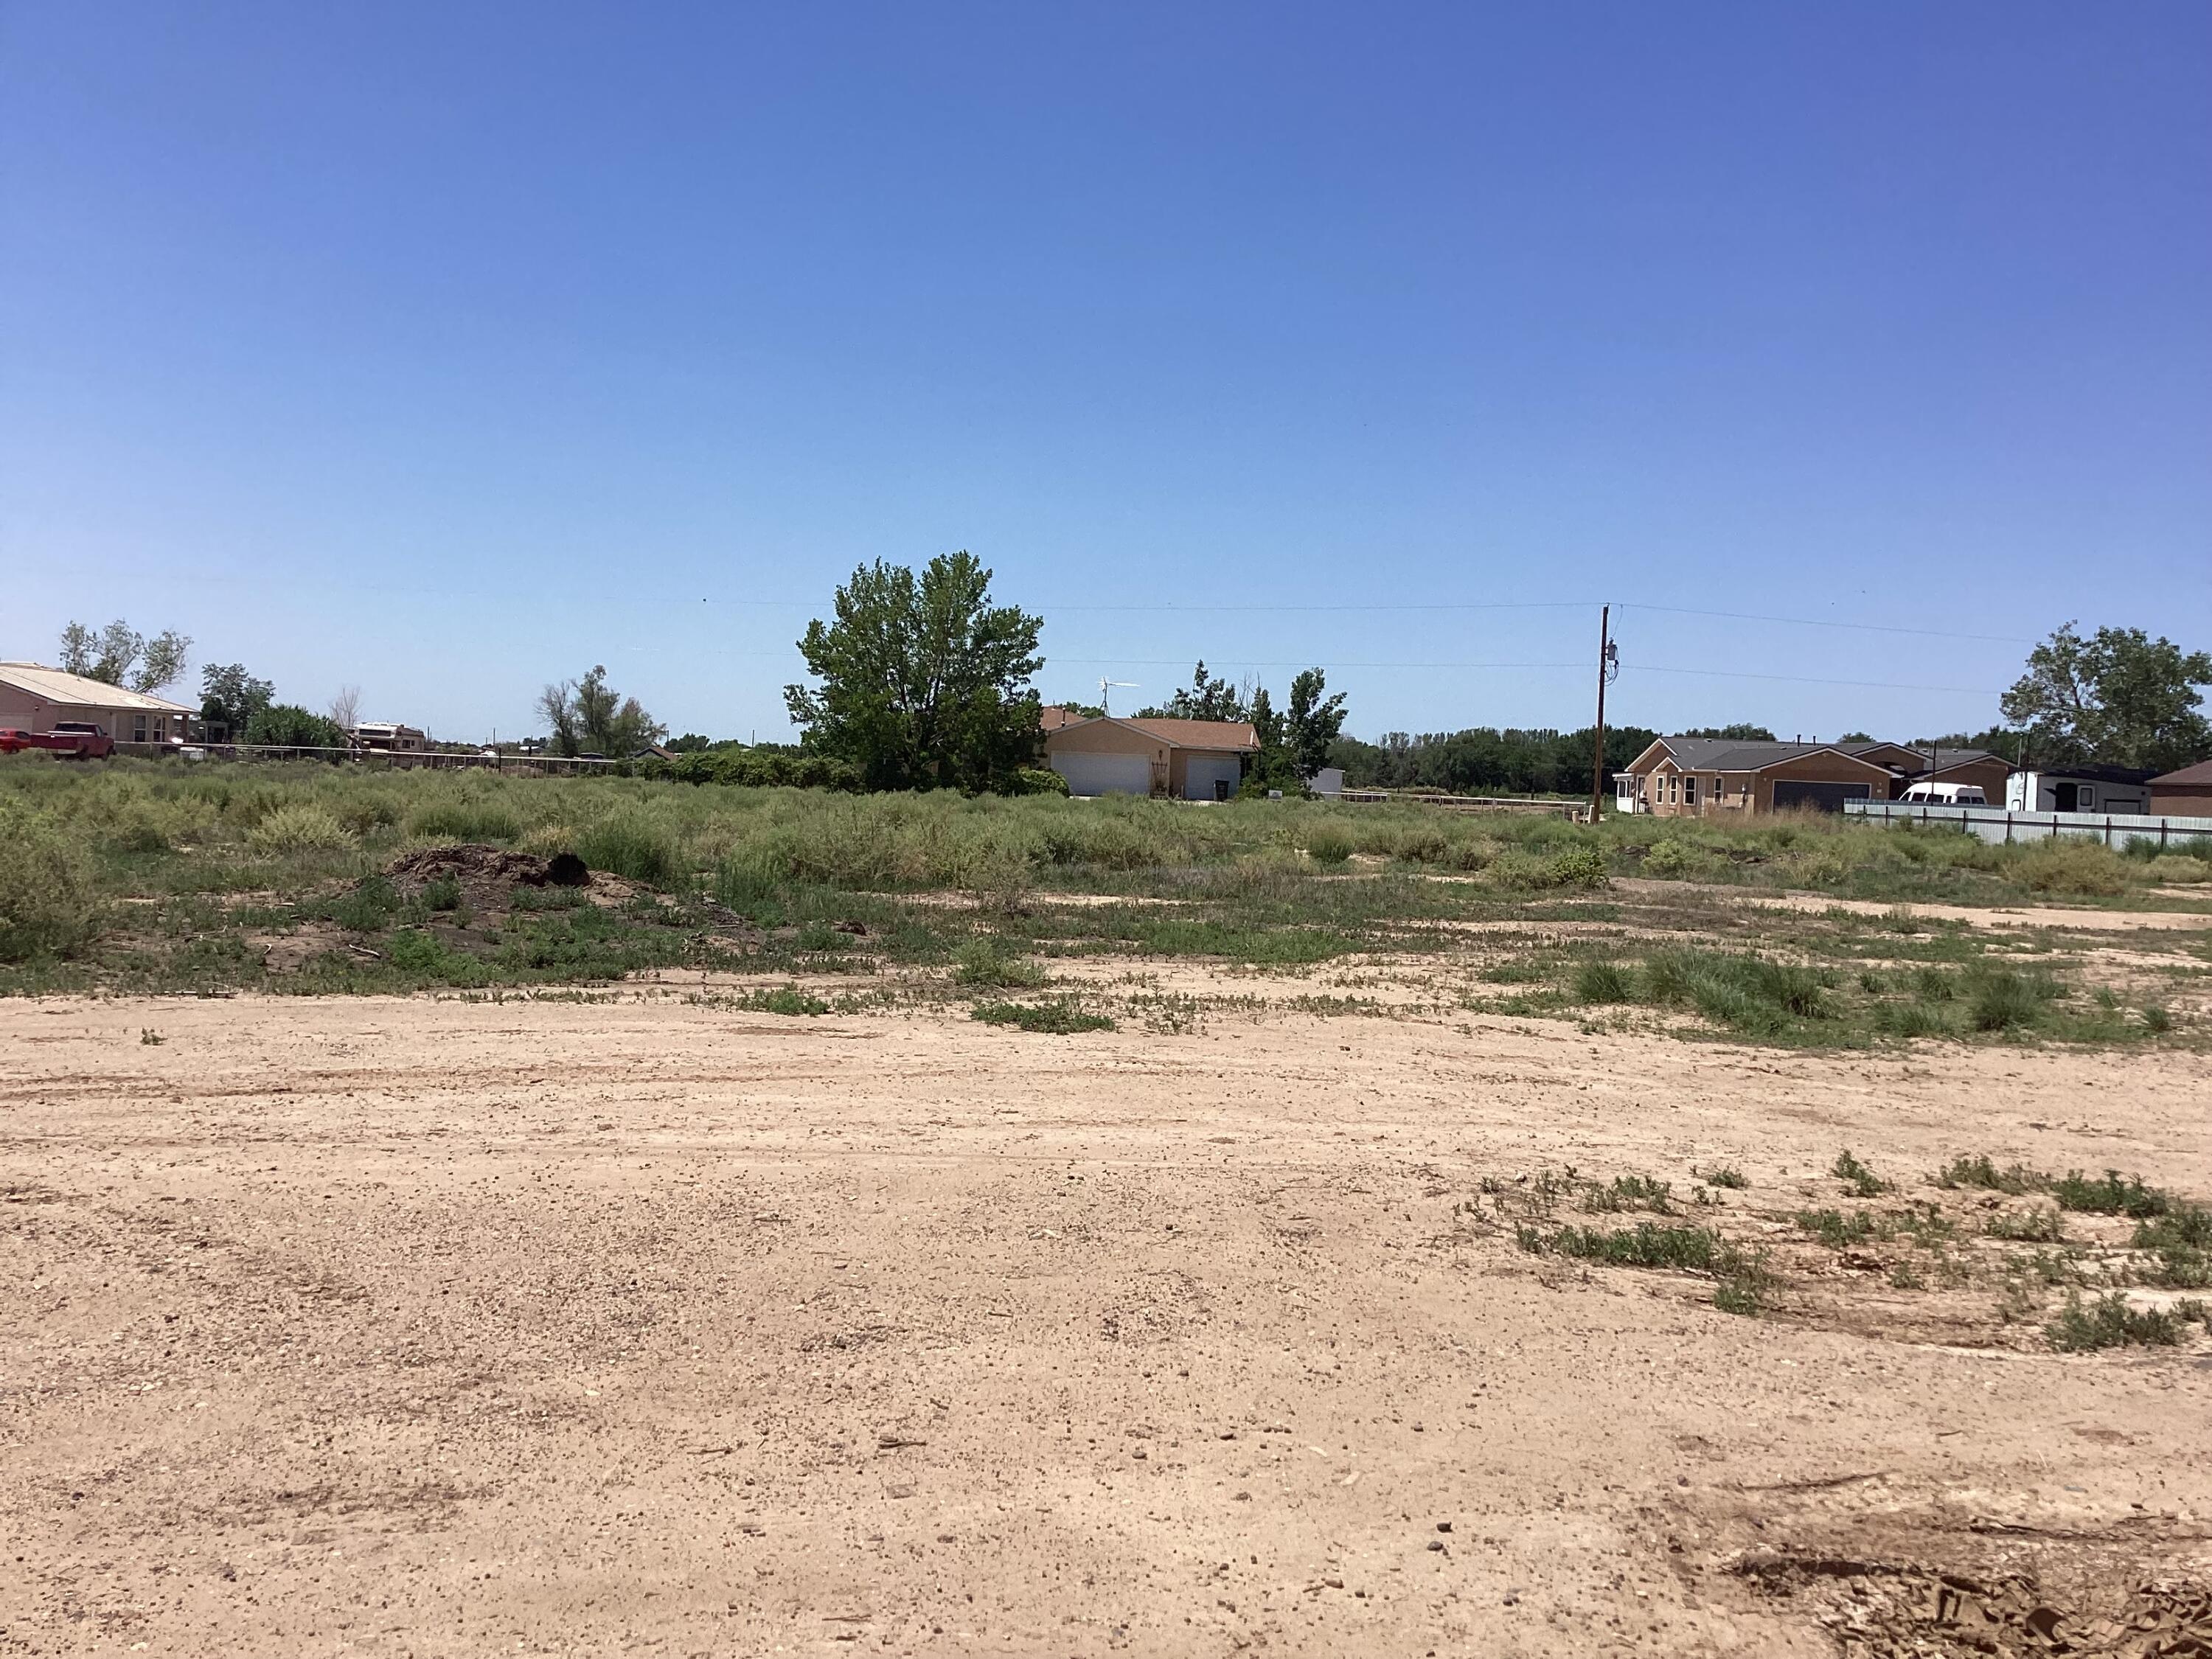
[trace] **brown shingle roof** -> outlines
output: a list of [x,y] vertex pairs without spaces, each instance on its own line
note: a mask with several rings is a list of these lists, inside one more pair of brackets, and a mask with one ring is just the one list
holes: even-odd
[[1129,719],[1121,722],[1148,733],[1170,746],[1212,750],[1257,750],[1259,744],[1255,730],[1249,722],[1227,722],[1171,719]]
[[2207,760],[2148,780],[2152,787],[2194,786],[2212,787],[2212,760]]

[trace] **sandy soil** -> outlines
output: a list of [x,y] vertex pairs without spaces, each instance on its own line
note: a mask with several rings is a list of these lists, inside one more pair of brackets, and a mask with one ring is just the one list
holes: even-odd
[[[1669,883],[1632,878],[1615,880],[1613,888],[1634,896],[1677,899],[1687,893],[1736,904],[1816,915],[1836,911],[1875,917],[1899,914],[1988,928],[2045,928],[2108,933],[2212,928],[2212,910],[2109,910],[2069,906],[1990,907],[1924,902],[1897,903],[1842,898],[1815,892],[1771,893],[1707,884]],[[2200,903],[2211,895],[2197,889],[2157,889],[2154,896]]]
[[1469,1217],[1482,1181],[1569,1164],[1592,1176],[1736,1163],[1753,1183],[1729,1201],[1786,1206],[1836,1188],[1821,1173],[1842,1146],[1900,1175],[1971,1152],[2050,1167],[2119,1165],[2199,1196],[2212,1192],[2203,1057],[1948,1048],[1890,1058],[1808,1056],[1580,1036],[1566,1024],[1297,1019],[1055,1039],[917,1014],[793,1021],[662,1002],[242,1000],[0,1004],[0,1652],[204,1654],[1812,1654],[1971,1651],[1956,1632],[2121,1613],[2182,1620],[2212,1571],[2212,1353],[2195,1348],[2060,1357],[1966,1321],[1949,1332],[1804,1294],[1767,1319],[1727,1316],[1698,1280],[1535,1259]]

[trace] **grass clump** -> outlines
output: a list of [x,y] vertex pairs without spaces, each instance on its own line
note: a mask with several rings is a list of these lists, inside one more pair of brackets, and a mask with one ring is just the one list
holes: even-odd
[[667,886],[678,872],[679,858],[673,842],[661,829],[639,816],[624,816],[601,821],[586,829],[577,838],[574,850],[590,869],[614,873],[655,887]]
[[2063,1227],[2058,1211],[2036,1206],[2001,1212],[1989,1218],[1985,1230],[1988,1237],[2009,1242],[2043,1243],[2063,1243]]
[[1589,1182],[1583,1188],[1582,1208],[1593,1212],[1611,1212],[1642,1209],[1662,1214],[1671,1212],[1671,1183],[1638,1174],[1617,1177],[1609,1184]]
[[1832,1168],[1832,1174],[1850,1186],[1856,1196],[1868,1199],[1890,1190],[1890,1184],[1883,1181],[1847,1149],[1840,1152]]
[[1762,1259],[1747,1255],[1711,1229],[1680,1224],[1664,1225],[1646,1221],[1632,1229],[1609,1231],[1566,1225],[1548,1235],[1527,1224],[1516,1230],[1519,1247],[1533,1254],[1550,1254],[1607,1265],[1676,1271],[1709,1275],[1717,1279],[1714,1304],[1725,1311],[1752,1317],[1762,1311],[1775,1281]]
[[740,1000],[737,1006],[747,1011],[792,1017],[817,1017],[832,1012],[830,1003],[793,985],[755,991]]
[[2173,1312],[2160,1309],[2136,1310],[2119,1293],[2109,1293],[2084,1301],[2078,1291],[2069,1294],[2066,1306],[2045,1328],[2045,1337],[2053,1349],[2062,1352],[2091,1352],[2124,1346],[2173,1346],[2180,1340],[2182,1322]]
[[1974,1030],[1994,1033],[2015,1031],[2032,1028],[2042,1021],[2047,1004],[2055,997],[2057,988],[2045,978],[2031,978],[2013,969],[1983,968],[1968,975],[1967,1020]]
[[1986,1154],[1957,1158],[1933,1176],[1934,1184],[1945,1189],[1972,1188],[2000,1192],[2016,1196],[2047,1190],[2051,1184],[2049,1177],[2016,1163],[2001,1170]]
[[1340,866],[1347,862],[1358,848],[1357,841],[1347,829],[1334,824],[1322,824],[1309,833],[1305,846],[1306,854],[1315,863],[1326,866]]
[[2158,1262],[2152,1276],[2160,1284],[2179,1288],[2212,1288],[2212,1210],[2195,1206],[2174,1206],[2162,1214],[2139,1221],[2131,1241],[2132,1248],[2154,1252]]
[[1115,1022],[1109,1017],[1083,1011],[1069,1000],[1063,999],[1028,1005],[1009,1001],[988,1002],[975,1006],[970,1018],[982,1023],[1015,1027],[1024,1031],[1059,1035],[1115,1029]]
[[2077,1169],[2051,1185],[2051,1191],[2061,1209],[2088,1213],[2121,1215],[2138,1219],[2165,1215],[2172,1206],[2167,1195],[2161,1190],[2146,1187],[2139,1176],[2123,1179],[2117,1170],[2108,1170],[2101,1178],[2087,1178]]
[[1572,983],[1573,994],[1578,1001],[1592,1004],[1619,1004],[1633,1000],[1634,988],[1629,972],[1616,963],[1606,962],[1583,962],[1576,968]]
[[1008,988],[1029,988],[1043,985],[1048,976],[1040,966],[1011,951],[1000,938],[986,935],[967,940],[955,951],[955,981],[962,985]]
[[1880,1225],[1874,1216],[1863,1212],[1844,1212],[1832,1208],[1814,1211],[1800,1211],[1794,1218],[1798,1228],[1831,1248],[1839,1249],[1870,1241],[1882,1235]]
[[1747,1188],[1751,1184],[1747,1176],[1738,1167],[1729,1164],[1720,1164],[1701,1174],[1693,1169],[1692,1174],[1713,1188],[1740,1190]]

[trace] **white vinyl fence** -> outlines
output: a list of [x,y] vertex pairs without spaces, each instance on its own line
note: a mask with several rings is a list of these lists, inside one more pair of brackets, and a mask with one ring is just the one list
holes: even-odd
[[1881,824],[1924,824],[1962,829],[1993,844],[2038,840],[2061,836],[2092,836],[2118,850],[2140,839],[2160,848],[2188,848],[2192,843],[2212,843],[2212,817],[2009,811],[2003,807],[1954,805],[1932,803],[1850,799],[1843,803],[1845,816]]

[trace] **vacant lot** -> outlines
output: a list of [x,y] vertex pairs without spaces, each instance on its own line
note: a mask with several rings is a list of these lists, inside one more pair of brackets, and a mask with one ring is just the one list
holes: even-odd
[[591,1000],[280,997],[0,1003],[0,1650],[286,1653],[1950,1653],[2027,1650],[2055,1629],[2082,1653],[2185,1652],[2212,1583],[2212,1352],[2191,1301],[2193,1201],[2212,1194],[2202,1053],[2168,1042],[1960,1042],[1794,1049],[1464,1007],[1336,1018],[1248,996],[1282,980],[1176,956],[1067,965],[1158,976],[1199,1018],[1055,1036],[980,1023],[951,1000],[800,1018],[744,1009],[737,981],[626,988]]

